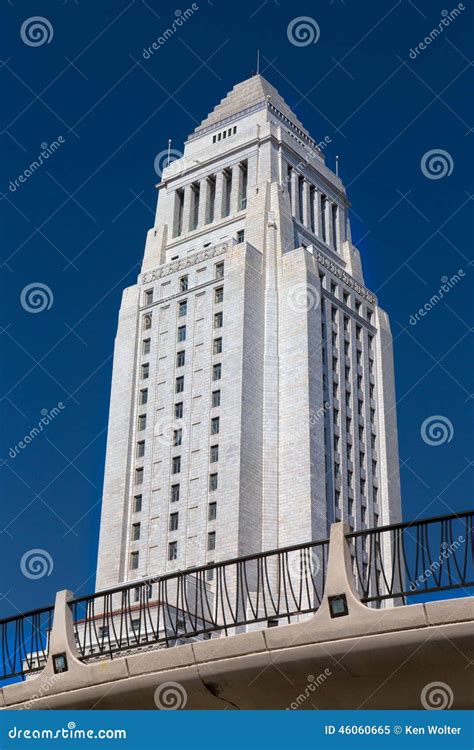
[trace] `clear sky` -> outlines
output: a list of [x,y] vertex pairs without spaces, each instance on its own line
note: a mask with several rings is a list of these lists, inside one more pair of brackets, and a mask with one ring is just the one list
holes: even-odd
[[[168,138],[179,152],[186,137],[229,90],[256,70],[256,48],[260,48],[260,71],[274,84],[317,141],[327,138],[326,161],[333,168],[336,154],[353,207],[353,235],[362,252],[367,284],[391,316],[394,338],[403,506],[405,520],[472,508],[472,354],[470,334],[472,323],[472,172],[468,150],[472,142],[471,3],[453,17],[442,14],[459,6],[431,0],[380,0],[376,3],[335,0],[312,2],[200,0],[185,22],[151,55],[143,54],[189,8],[151,0],[55,0],[46,4],[9,0],[3,7],[2,42],[2,212],[4,235],[1,414],[3,428],[2,465],[0,616],[50,603],[56,591],[66,587],[81,595],[93,589],[96,558],[114,336],[122,289],[136,281],[147,231],[153,223],[156,195],[155,159],[167,146]],[[22,574],[21,558],[36,547],[51,556],[50,574],[36,580]],[[57,411],[29,445],[18,447],[23,438],[56,406]],[[24,172],[47,144],[48,157],[30,176]],[[444,295],[428,309],[447,276]],[[41,12],[47,16],[36,26],[27,20]],[[308,37],[296,18],[309,17]],[[36,298],[28,287],[44,285]]]

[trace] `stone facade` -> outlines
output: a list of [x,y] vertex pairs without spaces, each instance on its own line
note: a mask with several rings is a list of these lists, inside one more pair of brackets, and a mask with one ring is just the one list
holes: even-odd
[[124,291],[115,350],[97,578],[97,589],[274,548],[327,537],[331,521],[343,519],[355,530],[400,521],[400,493],[391,334],[387,316],[364,284],[359,254],[351,240],[347,198],[341,180],[325,166],[323,154],[274,88],[259,75],[237,85],[187,140],[183,156],[162,172],[155,225],[148,233],[142,270],[137,284]]

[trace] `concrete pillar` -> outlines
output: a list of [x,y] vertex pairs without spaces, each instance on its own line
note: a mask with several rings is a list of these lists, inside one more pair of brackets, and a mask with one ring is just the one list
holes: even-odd
[[200,180],[200,196],[199,200],[198,223],[198,227],[202,227],[207,223],[209,214],[209,195],[210,189],[209,183],[207,178]]
[[241,204],[242,171],[239,163],[232,167],[232,181],[231,185],[230,208],[230,214],[234,215],[241,210]]
[[294,168],[291,173],[291,186],[292,208],[292,215],[299,221],[299,175]]
[[181,229],[181,233],[184,234],[188,233],[190,229],[191,209],[192,188],[191,185],[187,185],[184,189],[184,201],[182,223]]
[[215,200],[214,217],[214,221],[218,221],[223,217],[225,204],[225,188],[224,171],[219,171],[216,176],[216,191]]
[[310,200],[310,185],[308,181],[304,178],[303,185],[303,223],[307,228],[311,228]]

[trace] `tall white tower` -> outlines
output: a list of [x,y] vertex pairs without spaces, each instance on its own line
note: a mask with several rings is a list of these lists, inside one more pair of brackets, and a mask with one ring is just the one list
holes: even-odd
[[275,548],[325,538],[331,522],[342,518],[355,530],[400,521],[399,471],[391,333],[388,318],[364,283],[359,253],[351,242],[348,201],[342,181],[325,165],[323,153],[275,89],[258,74],[236,86],[188,138],[182,156],[163,171],[155,223],[147,238],[142,271],[137,284],[124,290],[115,349],[97,577],[97,588]]

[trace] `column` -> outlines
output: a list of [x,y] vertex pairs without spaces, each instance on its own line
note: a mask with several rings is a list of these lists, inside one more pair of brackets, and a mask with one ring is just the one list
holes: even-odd
[[233,166],[232,171],[232,182],[231,186],[230,207],[230,214],[234,215],[241,210],[241,187],[242,171],[239,163]]
[[223,217],[225,197],[224,192],[225,185],[224,176],[224,171],[219,171],[216,176],[216,191],[215,200],[214,221],[218,221]]
[[299,175],[294,168],[291,173],[291,186],[292,208],[292,213],[293,217],[299,220]]
[[208,217],[209,213],[209,183],[207,178],[205,178],[200,181],[200,197],[199,201],[198,222],[198,227],[204,226],[207,222]]
[[320,192],[316,186],[314,192],[313,199],[314,203],[314,207],[313,207],[315,228],[314,229],[314,234],[318,237],[322,238],[321,213],[321,197]]
[[303,223],[307,228],[311,227],[310,202],[310,186],[308,181],[304,178],[303,185]]
[[326,238],[326,244],[331,248],[335,245],[333,244],[332,215],[332,203],[328,197],[326,197],[325,206],[325,216]]
[[187,184],[184,189],[184,201],[181,232],[183,234],[189,233],[190,228],[191,210],[192,186]]

